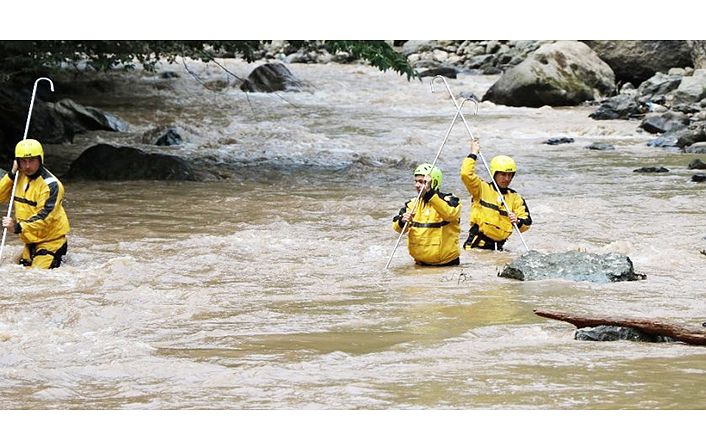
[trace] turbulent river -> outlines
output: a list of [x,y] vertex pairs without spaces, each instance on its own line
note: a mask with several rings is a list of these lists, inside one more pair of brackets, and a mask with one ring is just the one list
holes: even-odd
[[[194,63],[187,74],[181,65],[164,66],[180,75],[170,80],[145,75],[117,84],[116,94],[76,100],[114,113],[131,124],[129,133],[96,132],[77,136],[74,145],[47,149],[49,163],[99,142],[173,153],[220,177],[209,182],[98,182],[65,180],[67,210],[72,226],[68,259],[60,269],[49,271],[26,270],[5,260],[0,267],[0,396],[6,409],[698,409],[706,408],[706,349],[677,343],[587,342],[573,340],[574,326],[534,316],[535,307],[591,314],[664,319],[679,324],[700,325],[706,318],[705,255],[704,185],[690,181],[692,155],[646,147],[647,134],[638,132],[635,121],[594,121],[587,116],[594,108],[511,108],[482,102],[476,117],[469,102],[464,112],[488,159],[497,154],[512,154],[520,168],[512,186],[525,196],[535,224],[524,236],[529,248],[545,252],[576,250],[625,253],[647,280],[604,284],[558,280],[522,282],[497,277],[498,270],[525,251],[516,234],[508,241],[506,253],[463,252],[459,268],[415,268],[403,241],[387,270],[383,269],[397,239],[390,220],[414,191],[411,171],[416,164],[432,160],[456,111],[442,86],[432,93],[429,78],[411,83],[396,74],[354,65],[290,65],[290,71],[311,85],[302,93],[248,94],[232,86],[222,91],[209,91],[199,81],[234,79],[217,66]],[[452,132],[438,162],[445,175],[442,189],[463,197],[462,241],[468,229],[470,201],[457,172],[470,147],[461,121]],[[140,136],[157,124],[182,126],[188,142],[178,147],[144,147]],[[482,95],[497,77],[467,75],[448,81],[454,92]],[[246,76],[254,66],[230,59],[224,65],[238,76]],[[4,253],[14,259],[22,245],[13,234]],[[641,166],[666,166],[670,173],[634,174]],[[576,142],[555,146],[542,144],[547,138],[569,136]],[[615,145],[614,151],[595,151],[584,148],[595,141]]]

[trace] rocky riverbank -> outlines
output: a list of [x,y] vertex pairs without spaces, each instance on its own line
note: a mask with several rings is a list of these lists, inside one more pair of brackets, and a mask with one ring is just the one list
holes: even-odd
[[[635,125],[653,136],[646,140],[646,145],[694,153],[706,153],[706,69],[694,68],[694,44],[683,41],[465,41],[390,41],[422,77],[440,74],[452,79],[459,74],[498,74],[498,80],[481,98],[496,104],[527,107],[595,105],[597,110],[590,116],[596,120],[617,119],[640,121]],[[32,118],[31,134],[47,144],[71,143],[75,135],[91,130],[125,131],[128,125],[110,113],[76,103],[66,93],[58,100],[47,92],[39,92]],[[270,62],[255,69],[247,79],[231,83],[206,82],[204,86],[215,92],[237,84],[242,91],[300,91],[301,84],[285,65],[295,63],[348,63],[356,60],[347,52],[329,53],[322,47],[299,51],[283,41],[274,41],[253,54],[255,59]],[[7,164],[24,122],[27,91],[5,88],[0,91],[0,162]],[[179,130],[162,125],[155,125],[155,134],[144,144],[178,145],[181,140]],[[184,177],[170,174],[169,179],[196,179],[182,160],[167,160],[174,165],[168,172],[184,173]],[[101,159],[112,160],[123,152],[102,148]],[[77,85],[75,91],[90,91],[90,86]],[[568,142],[571,137],[556,137],[557,142]],[[129,156],[139,158],[144,154],[136,153]],[[164,75],[165,82],[174,77]]]

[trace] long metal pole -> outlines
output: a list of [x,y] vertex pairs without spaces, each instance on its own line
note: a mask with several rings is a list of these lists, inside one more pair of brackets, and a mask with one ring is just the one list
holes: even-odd
[[[34,83],[26,124],[23,137],[23,140],[27,138],[36,92],[39,81],[45,80],[49,82],[50,90],[54,92],[53,82],[48,78],[44,77],[39,77]],[[15,174],[10,200],[8,206],[7,217],[11,216],[12,207],[14,202],[14,198],[16,190],[16,185],[18,182],[20,173],[19,168]],[[7,234],[7,228],[3,229],[2,241],[0,244],[0,265],[2,262],[2,256]]]
[[[511,211],[500,191],[500,189],[492,175],[488,165],[480,150],[478,154],[491,179],[492,183],[499,195],[502,203],[509,215]],[[458,108],[459,106],[445,78],[437,74],[431,81],[432,89],[433,90],[434,81],[438,79],[442,80],[454,104]],[[519,236],[526,250],[530,251],[518,227],[515,223],[511,224]],[[461,118],[468,133],[471,139],[475,139],[471,130],[463,114],[461,113]]]
[[[459,115],[463,116],[461,112],[467,99],[463,98],[460,105],[456,104],[457,109],[455,115],[450,124],[447,130],[443,140],[432,163],[432,169],[436,164],[445,144],[447,141],[451,131]],[[394,247],[384,268],[387,270],[391,262],[410,221],[406,221],[398,237]],[[416,200],[414,211],[415,213],[425,188],[422,188],[419,193]],[[476,113],[477,111],[477,104],[476,106]],[[432,87],[432,93],[433,91],[433,85]]]

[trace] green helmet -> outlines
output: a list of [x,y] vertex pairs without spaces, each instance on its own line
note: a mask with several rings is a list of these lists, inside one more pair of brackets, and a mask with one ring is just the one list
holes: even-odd
[[414,176],[421,175],[429,175],[431,178],[431,183],[430,187],[433,189],[439,189],[442,183],[442,172],[439,168],[428,163],[425,163],[418,166],[414,171]]

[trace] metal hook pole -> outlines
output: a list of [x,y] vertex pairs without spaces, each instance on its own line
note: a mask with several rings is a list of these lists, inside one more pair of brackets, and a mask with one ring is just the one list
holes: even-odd
[[[480,151],[479,151],[478,155],[480,158],[487,171],[504,207],[509,214],[511,211],[500,191],[500,189],[495,180],[485,159]],[[433,84],[436,79],[441,79],[443,82],[454,104],[458,109],[458,103],[445,78],[437,74],[432,80],[431,83],[433,93]],[[526,251],[530,251],[524,239],[522,234],[516,224],[512,223],[513,226],[526,250]],[[471,139],[475,139],[471,130],[463,114],[461,112],[461,118],[468,133]]]
[[[49,82],[51,92],[54,92],[54,86],[52,81],[48,78],[44,77],[39,77],[34,83],[26,124],[24,132],[23,139],[27,139],[28,131],[31,117],[38,84],[40,81],[45,80]],[[7,217],[10,217],[14,200],[16,189],[16,185],[18,182],[20,173],[19,168],[15,175],[10,200],[8,206]],[[3,229],[2,241],[0,244],[0,265],[2,262],[2,256],[7,234],[7,228]]]
[[[441,145],[440,146],[432,163],[432,170],[436,164],[444,146],[447,141],[451,131],[459,115],[463,116],[461,112],[467,99],[463,98],[460,105],[457,105],[457,110],[447,130]],[[401,239],[405,232],[410,221],[406,221],[398,237],[394,247],[384,268],[387,270],[400,243]],[[418,194],[413,212],[415,212],[419,205],[424,187]]]

